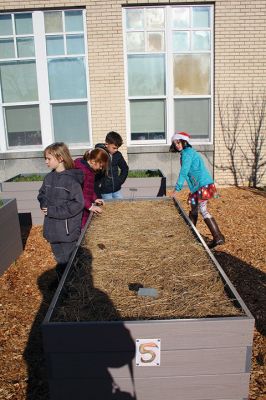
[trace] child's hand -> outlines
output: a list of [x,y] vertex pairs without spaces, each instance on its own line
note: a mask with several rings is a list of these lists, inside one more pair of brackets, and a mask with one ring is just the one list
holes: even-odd
[[48,209],[46,208],[42,208],[41,210],[45,216],[46,214],[47,216],[47,213]]
[[104,205],[104,200],[102,199],[96,199],[95,202],[95,204],[101,206],[99,205]]
[[176,198],[176,196],[178,192],[174,189],[173,190],[169,195],[171,198]]
[[102,213],[102,209],[98,206],[96,205],[92,205],[90,209],[90,211],[91,211],[96,214],[100,214]]

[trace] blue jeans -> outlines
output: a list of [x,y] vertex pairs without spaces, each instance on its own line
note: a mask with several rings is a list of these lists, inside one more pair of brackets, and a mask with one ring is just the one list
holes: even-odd
[[122,199],[123,197],[120,189],[119,191],[111,193],[107,193],[101,194],[103,200],[118,199]]

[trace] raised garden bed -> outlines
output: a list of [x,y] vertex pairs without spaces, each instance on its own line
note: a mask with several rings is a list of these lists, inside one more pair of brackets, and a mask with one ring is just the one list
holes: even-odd
[[7,268],[19,257],[23,250],[20,227],[17,208],[16,199],[4,199],[0,201],[0,275],[2,275]]
[[163,173],[159,170],[130,170],[127,178],[122,187],[122,193],[124,198],[130,198],[130,199],[142,197],[161,197],[166,195],[166,178]]
[[[241,400],[248,397],[248,391],[254,321],[250,313],[220,266],[178,204],[176,210],[171,200],[148,200],[113,202],[107,203],[105,212],[101,218],[94,218],[82,240],[82,245],[68,265],[42,326],[44,346],[47,360],[51,399],[118,399],[112,393],[113,381],[124,391],[133,395],[133,383],[129,372],[131,364],[138,400],[161,400],[162,394],[169,400],[203,400],[228,399]],[[140,350],[139,344],[142,339],[154,344],[160,342],[159,362],[155,366],[146,359],[145,367],[136,365]],[[139,296],[138,289],[152,288],[157,291],[157,297]]]
[[37,197],[45,174],[21,174],[1,183],[0,186],[1,190],[0,195],[1,198],[16,198],[18,210],[19,214],[24,214],[29,216],[31,220],[30,223],[36,225],[43,224],[43,220],[44,218],[40,210],[40,206]]

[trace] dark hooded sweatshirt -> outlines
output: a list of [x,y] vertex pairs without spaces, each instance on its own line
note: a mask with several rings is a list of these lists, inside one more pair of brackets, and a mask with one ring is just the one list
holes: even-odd
[[43,236],[51,243],[72,242],[78,240],[81,229],[81,222],[84,205],[83,192],[82,194],[83,173],[81,170],[73,169],[69,169],[61,172],[51,171],[44,179],[42,186],[39,191],[38,199],[40,203],[40,208],[47,207],[47,215],[44,219]]
[[115,152],[112,156],[107,150],[107,149],[103,143],[98,143],[100,144],[96,144],[95,148],[102,148],[107,151],[108,155],[109,155],[108,172],[107,174],[103,173],[97,173],[95,179],[95,190],[97,197],[101,197],[101,194],[113,193],[119,191],[122,185],[125,181],[127,177],[129,168],[121,152],[119,151]]

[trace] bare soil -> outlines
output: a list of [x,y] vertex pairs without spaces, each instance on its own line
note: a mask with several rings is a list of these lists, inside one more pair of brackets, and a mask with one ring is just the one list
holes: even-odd
[[[1,310],[0,335],[1,357],[0,400],[48,400],[48,390],[42,348],[40,325],[46,313],[54,293],[51,285],[55,279],[55,262],[52,256],[49,246],[42,237],[41,227],[34,227],[29,230],[23,228],[23,236],[25,247],[23,254],[10,267],[0,279],[0,306]],[[214,254],[255,318],[256,326],[254,333],[253,353],[249,400],[262,400],[266,398],[265,366],[266,360],[266,271],[266,204],[265,193],[257,190],[230,188],[220,189],[221,198],[211,201],[209,209],[213,214],[226,238],[226,244],[215,249]],[[200,220],[197,228],[206,239],[212,239],[204,223]],[[187,211],[186,198],[187,194],[184,190],[179,196],[183,206]]]

